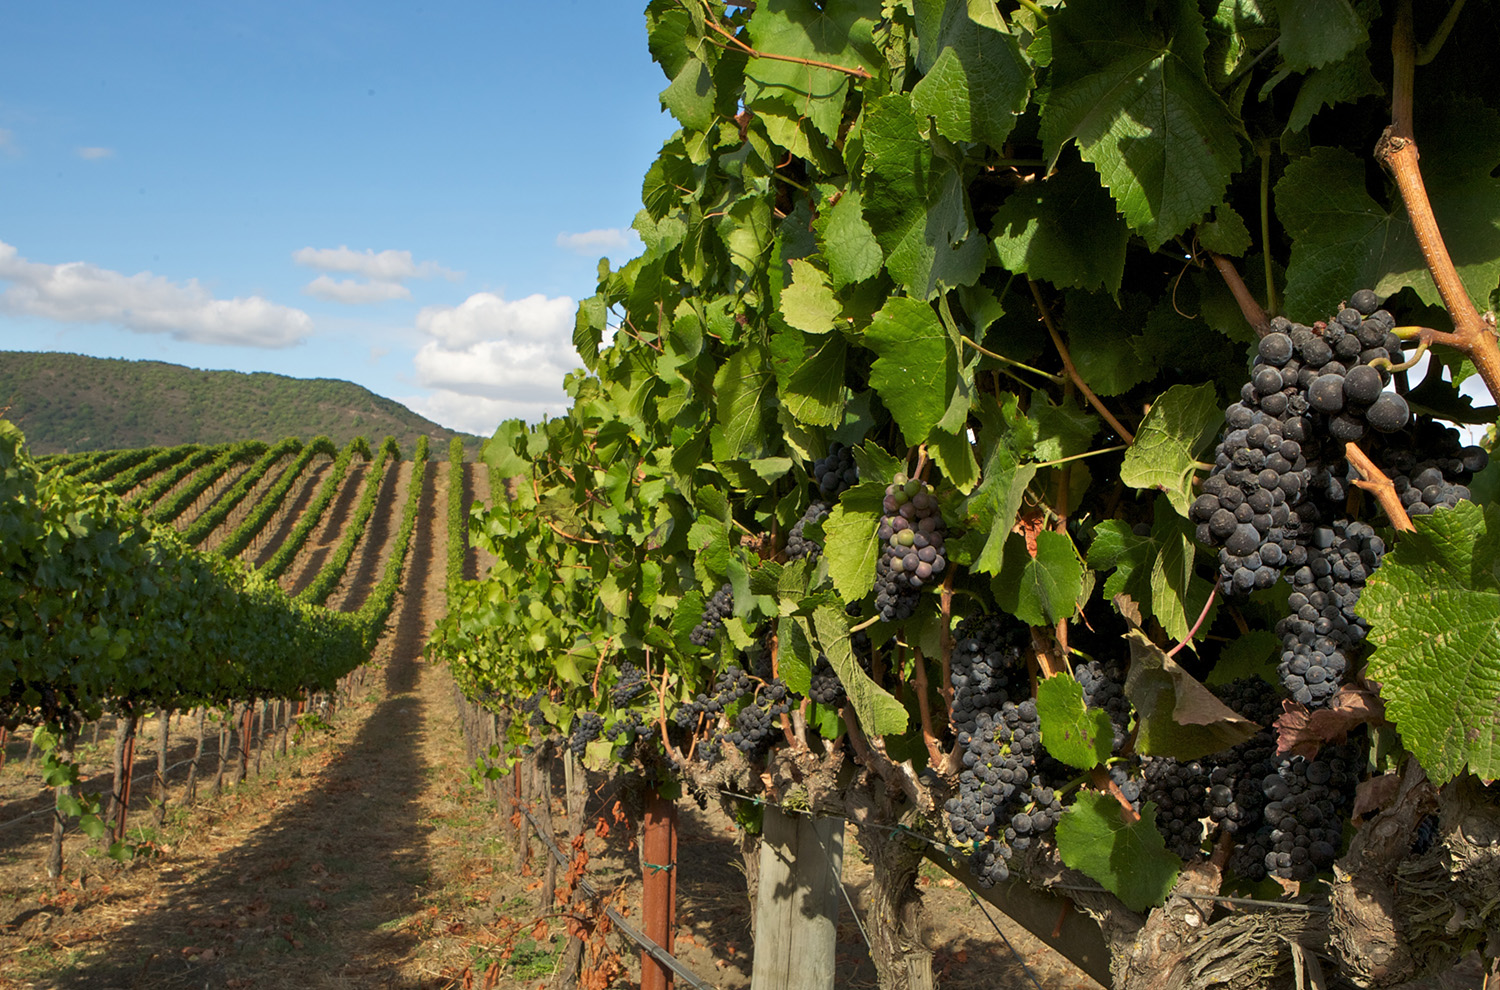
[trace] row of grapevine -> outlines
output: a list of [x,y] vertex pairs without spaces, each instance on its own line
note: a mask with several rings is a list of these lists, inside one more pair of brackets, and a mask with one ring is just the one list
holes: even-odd
[[[381,578],[366,596],[358,610],[354,614],[362,627],[366,650],[372,649],[383,631],[393,605],[396,593],[400,590],[403,569],[418,521],[428,464],[428,438],[424,435],[418,438],[405,502],[401,511],[401,519]],[[414,589],[414,593],[420,594],[420,589]]]
[[134,494],[120,493],[145,511],[148,511],[165,497],[170,491],[200,468],[215,461],[231,448],[230,443],[208,446],[199,446],[185,458],[153,477]]
[[368,460],[373,456],[366,439],[357,436],[339,453],[313,502],[298,520],[297,524],[270,559],[258,570],[273,580],[279,578],[296,557],[313,531],[319,524],[338,493],[349,466],[356,454]]
[[236,466],[251,463],[266,452],[267,446],[263,441],[249,440],[229,445],[217,459],[195,475],[189,483],[184,485],[151,510],[152,521],[165,524],[174,522],[207,491]]
[[150,447],[118,451],[111,456],[98,461],[85,470],[75,475],[80,481],[91,483],[108,483],[123,472],[136,468],[162,452],[162,448]]
[[271,488],[251,509],[217,549],[222,556],[236,557],[249,545],[281,507],[293,485],[297,482],[313,459],[320,455],[335,459],[340,452],[327,436],[320,435],[301,449],[297,458],[282,474]]
[[467,547],[467,520],[464,515],[464,448],[461,440],[454,437],[449,446],[450,466],[448,480],[448,496],[446,509],[448,542],[446,557],[446,587],[451,589],[463,579]]
[[127,497],[136,488],[182,461],[201,449],[199,444],[184,444],[173,447],[161,449],[152,456],[143,460],[132,469],[111,477],[106,484],[110,489],[123,497]]
[[339,545],[313,579],[298,595],[299,600],[315,605],[321,606],[341,581],[350,559],[363,537],[366,526],[373,512],[382,487],[387,469],[393,462],[399,466],[399,450],[393,436],[386,436],[366,474],[366,485],[359,502],[342,533]]
[[202,513],[182,531],[185,539],[195,546],[202,543],[228,516],[268,471],[289,455],[301,452],[302,444],[298,438],[288,437],[266,449],[256,461],[238,478],[233,486],[223,493]]
[[[1094,0],[1012,5],[788,0],[750,6],[655,0],[646,9],[651,51],[669,81],[661,100],[682,124],[643,180],[642,256],[609,270],[579,310],[574,342],[588,369],[567,379],[572,408],[544,424],[502,423],[485,456],[516,488],[473,526],[500,560],[484,581],[460,585],[431,644],[469,698],[511,710],[515,747],[558,733],[593,766],[632,765],[667,789],[682,783],[855,815],[876,871],[870,920],[882,988],[931,984],[918,926],[916,862],[929,854],[1002,903],[1011,877],[1058,886],[1112,938],[1117,987],[1160,985],[1170,971],[1247,987],[1291,975],[1311,953],[1347,977],[1380,986],[1443,965],[1499,917],[1474,880],[1498,865],[1459,836],[1468,787],[1500,775],[1493,693],[1461,687],[1498,682],[1495,465],[1445,423],[1495,421],[1456,390],[1467,375],[1500,392],[1500,347],[1474,305],[1500,301],[1500,204],[1488,173],[1500,124],[1488,20],[1410,5],[1120,4]],[[1239,917],[1191,898],[1278,895],[1285,888],[1339,907],[1331,925],[1276,942],[1274,915]],[[1360,884],[1385,883],[1408,852],[1452,904],[1443,933],[1409,927],[1431,904],[1359,899]],[[1431,39],[1422,59],[1422,187],[1411,98],[1417,36]],[[1364,851],[1373,815],[1401,837],[1375,862]],[[1356,944],[1373,929],[1389,932],[1386,963]],[[1273,950],[1254,958],[1223,947],[1263,937]],[[886,841],[892,828],[924,836],[921,850]],[[1464,252],[1449,259],[1433,211]],[[1418,843],[1419,807],[1438,821]],[[1433,604],[1446,594],[1478,618]]]

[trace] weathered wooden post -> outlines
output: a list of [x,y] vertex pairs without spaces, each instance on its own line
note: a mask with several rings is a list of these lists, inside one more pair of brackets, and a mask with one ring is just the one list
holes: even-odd
[[831,990],[835,985],[836,926],[839,911],[844,832],[842,819],[787,815],[777,808],[767,807],[764,814],[755,911],[754,951],[751,990],[775,990],[792,987],[810,990]]

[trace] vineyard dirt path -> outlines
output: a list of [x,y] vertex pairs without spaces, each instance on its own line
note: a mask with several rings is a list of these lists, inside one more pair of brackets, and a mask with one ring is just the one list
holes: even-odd
[[[6,848],[0,863],[0,990],[174,990],[267,988],[445,990],[471,984],[513,990],[545,985],[562,941],[562,926],[538,901],[540,844],[525,869],[517,869],[490,802],[469,782],[452,681],[445,670],[421,662],[421,648],[444,606],[447,474],[434,466],[422,495],[418,528],[389,627],[351,700],[335,710],[332,734],[311,740],[284,758],[266,758],[260,775],[186,810],[176,806],[158,839],[161,854],[122,868],[85,854],[81,837],[68,841],[66,882],[56,891],[41,878],[42,839]],[[737,829],[715,803],[704,813],[686,799],[682,803],[678,954],[690,968],[723,990],[748,987],[752,948]],[[964,891],[934,869],[922,878],[929,934],[945,990],[1031,986],[1022,959],[1043,990],[1079,990],[1096,986],[1066,961],[996,914],[1016,951],[999,939]],[[605,836],[589,835],[589,877],[632,917],[638,915],[640,870],[630,825],[618,824]],[[846,909],[839,922],[840,987],[872,990],[876,982],[858,923]],[[591,822],[633,799],[612,780],[591,774]],[[850,834],[844,877],[850,898],[860,905],[871,877]],[[618,939],[610,943],[633,974],[636,954]],[[465,485],[469,497],[489,495],[480,471]],[[149,821],[141,786],[132,821]],[[136,766],[148,766],[149,736]]]

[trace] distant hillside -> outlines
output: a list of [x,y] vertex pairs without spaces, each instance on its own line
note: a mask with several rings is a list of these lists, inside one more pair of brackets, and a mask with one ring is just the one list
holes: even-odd
[[300,379],[274,374],[198,370],[163,362],[91,358],[72,354],[0,351],[0,415],[16,423],[25,433],[33,455],[186,443],[260,439],[270,442],[287,436],[311,437],[325,433],[341,446],[358,434],[375,441],[394,434],[404,451],[410,451],[419,435],[427,434],[436,456],[446,456],[447,442],[456,435],[478,447],[480,438],[445,429],[397,403],[350,382],[331,379]]

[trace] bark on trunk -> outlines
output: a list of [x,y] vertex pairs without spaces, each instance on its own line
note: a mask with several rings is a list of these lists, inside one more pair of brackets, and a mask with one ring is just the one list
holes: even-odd
[[167,771],[167,757],[169,740],[170,714],[167,710],[163,709],[158,712],[159,721],[157,737],[157,766],[153,785],[153,797],[156,804],[154,820],[156,827],[160,828],[164,825],[166,813],[167,795],[166,775]]
[[[60,810],[54,809],[52,834],[45,866],[46,873],[49,879],[55,882],[60,879],[63,867],[63,841],[66,823],[66,817]],[[55,751],[55,758],[63,762],[72,762],[76,742],[76,733],[68,732],[62,736]],[[76,797],[76,788],[70,783],[58,789],[58,797]]]

